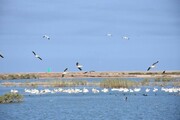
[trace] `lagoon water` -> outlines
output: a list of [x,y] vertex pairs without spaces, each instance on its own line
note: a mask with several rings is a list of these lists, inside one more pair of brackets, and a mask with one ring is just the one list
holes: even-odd
[[[25,87],[6,87],[0,86],[0,94],[8,92],[12,89],[17,89],[20,93],[24,95],[24,101],[20,103],[8,104],[0,104],[0,120],[10,120],[14,119],[19,120],[50,120],[48,119],[57,120],[93,120],[135,120],[133,119],[140,120],[180,120],[180,98],[179,93],[173,94],[175,93],[165,93],[159,90],[156,96],[153,92],[149,92],[147,96],[142,96],[146,87],[151,88],[150,86],[142,87],[141,92],[136,94],[132,93],[128,93],[124,94],[120,92],[111,91],[111,90],[107,93],[101,93],[95,94],[91,92],[85,94],[81,93],[74,94],[62,93],[47,94],[39,95],[34,95],[23,92]],[[93,88],[93,87],[85,87],[89,90]],[[36,89],[44,89],[43,87],[39,87]],[[125,97],[128,97],[127,101],[125,101]],[[95,87],[100,90],[103,88]],[[78,87],[79,88],[85,88],[82,86]],[[54,89],[53,87],[48,89]]]

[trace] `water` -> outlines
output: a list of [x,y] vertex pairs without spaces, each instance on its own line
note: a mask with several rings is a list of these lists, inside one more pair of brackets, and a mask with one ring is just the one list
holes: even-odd
[[[12,119],[21,120],[50,120],[48,119],[57,120],[67,120],[71,119],[76,120],[102,120],[100,119],[107,120],[132,120],[136,119],[141,120],[180,120],[180,98],[179,93],[167,93],[160,91],[158,91],[156,96],[152,91],[148,93],[148,96],[143,96],[144,91],[146,87],[142,87],[141,92],[136,94],[132,93],[125,93],[125,96],[122,92],[114,91],[110,91],[107,93],[101,93],[95,94],[91,92],[85,94],[81,93],[74,94],[62,93],[49,94],[39,95],[34,95],[25,93],[24,90],[25,87],[6,87],[0,86],[0,94],[8,92],[12,89],[17,89],[20,93],[24,95],[24,102],[19,103],[7,104],[0,104],[0,120],[8,120]],[[85,87],[90,90],[94,87]],[[44,89],[43,87],[39,87],[36,89]],[[82,89],[83,86],[79,87],[75,87]],[[103,88],[95,87],[100,90]],[[153,89],[149,85],[148,88]],[[128,97],[126,102],[125,97]],[[94,81],[100,79],[93,79]],[[55,89],[53,88],[47,88],[50,89]],[[68,89],[67,87],[63,89]]]

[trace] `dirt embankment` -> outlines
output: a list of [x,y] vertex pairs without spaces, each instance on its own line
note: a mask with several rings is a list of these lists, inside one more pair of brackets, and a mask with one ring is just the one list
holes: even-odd
[[[180,77],[180,71],[169,71],[165,73],[159,72],[139,72],[135,71],[137,72],[68,72],[68,73],[64,75],[64,78],[97,78],[97,77],[108,78],[108,77],[115,78],[117,77],[122,78],[126,77],[133,78],[148,78],[165,77]],[[34,79],[51,78],[62,78],[62,72],[53,72],[49,73],[45,72],[40,72],[38,73],[18,73],[0,74],[0,79],[4,80],[9,79]]]

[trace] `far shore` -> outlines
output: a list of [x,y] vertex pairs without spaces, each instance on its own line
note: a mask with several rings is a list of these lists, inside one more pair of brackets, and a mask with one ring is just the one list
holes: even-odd
[[[164,73],[161,72],[163,71],[133,71],[127,72],[129,71],[124,72],[120,71],[121,72],[114,72],[110,71],[108,72],[68,72],[63,78],[157,78],[161,77],[174,78],[180,78],[180,71],[167,71]],[[33,72],[29,73],[0,73],[0,78],[1,80],[12,79],[38,79],[55,78],[62,78],[62,74],[64,73],[60,72],[39,72],[31,73]]]

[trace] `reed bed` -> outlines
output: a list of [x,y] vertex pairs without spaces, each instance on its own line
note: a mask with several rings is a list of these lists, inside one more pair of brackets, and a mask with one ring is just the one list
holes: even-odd
[[0,96],[0,102],[1,104],[8,103],[12,103],[19,102],[23,101],[23,96],[17,93],[7,93],[2,96]]
[[87,81],[51,81],[49,82],[27,82],[23,83],[11,82],[6,82],[2,83],[2,85],[7,86],[18,86],[33,87],[42,86],[57,87],[65,87],[80,86],[85,86],[87,85]]
[[126,88],[138,86],[138,83],[134,81],[121,79],[106,79],[101,82],[100,83],[100,87],[111,88]]

